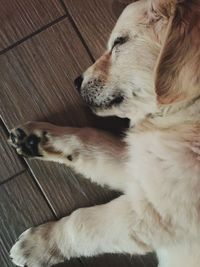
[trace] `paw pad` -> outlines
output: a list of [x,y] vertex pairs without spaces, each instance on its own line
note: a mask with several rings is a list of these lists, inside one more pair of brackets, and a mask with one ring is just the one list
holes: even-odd
[[41,141],[41,137],[40,137],[33,133],[27,135],[23,129],[19,128],[15,129],[10,132],[10,138],[9,138],[11,145],[12,145],[16,148],[18,153],[21,154],[26,157],[41,157],[42,155],[39,150],[39,144]]

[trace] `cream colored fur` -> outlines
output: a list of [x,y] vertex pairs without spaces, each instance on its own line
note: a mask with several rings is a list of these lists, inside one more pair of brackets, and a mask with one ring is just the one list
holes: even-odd
[[[159,267],[199,267],[200,263],[200,115],[200,98],[196,90],[197,82],[194,78],[194,83],[188,84],[188,88],[194,95],[177,97],[174,87],[175,81],[173,81],[173,92],[161,92],[159,88],[155,88],[155,69],[161,74],[159,62],[164,44],[164,40],[169,22],[175,11],[175,1],[151,1],[141,0],[127,7],[119,19],[111,35],[105,55],[85,72],[82,90],[86,90],[88,82],[96,78],[101,79],[103,90],[99,93],[98,104],[119,89],[125,99],[120,105],[114,105],[110,108],[92,107],[95,113],[103,116],[112,115],[130,118],[132,127],[128,130],[124,139],[119,140],[109,134],[93,129],[63,128],[43,123],[29,123],[21,127],[28,134],[35,134],[41,137],[44,131],[48,133],[47,143],[40,143],[39,148],[44,160],[52,160],[66,164],[82,174],[101,185],[107,185],[114,189],[122,190],[123,195],[107,204],[88,208],[79,209],[67,217],[53,223],[49,229],[49,224],[35,228],[24,233],[20,239],[11,250],[12,261],[19,266],[26,264],[30,267],[47,266],[60,261],[64,257],[68,258],[83,256],[91,256],[108,252],[115,253],[145,254],[152,251],[156,251],[159,261]],[[124,44],[112,49],[114,41],[117,37],[128,35],[128,40]],[[163,105],[157,102],[157,94],[162,97],[166,95],[168,104]],[[19,147],[17,152],[22,153]],[[199,75],[194,71],[193,75]]]

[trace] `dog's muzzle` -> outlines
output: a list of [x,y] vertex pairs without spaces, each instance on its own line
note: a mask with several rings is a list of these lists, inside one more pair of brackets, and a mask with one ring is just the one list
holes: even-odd
[[89,107],[94,108],[107,109],[115,105],[115,106],[120,104],[123,102],[124,98],[122,94],[121,94],[119,90],[115,90],[115,92],[114,93],[110,92],[110,95],[108,92],[104,87],[101,80],[97,79],[92,80],[94,81],[89,81],[83,88],[83,80],[84,80],[82,75],[79,75],[74,81],[74,83],[75,87],[81,96],[84,101]]

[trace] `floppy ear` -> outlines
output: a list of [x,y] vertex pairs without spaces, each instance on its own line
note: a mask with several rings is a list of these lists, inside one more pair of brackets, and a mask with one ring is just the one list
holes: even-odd
[[151,0],[154,4],[154,8],[156,8],[161,12],[163,16],[168,17],[168,24],[165,37],[155,71],[155,86],[158,99],[158,102],[162,104],[168,104],[184,100],[188,100],[200,96],[200,0]]

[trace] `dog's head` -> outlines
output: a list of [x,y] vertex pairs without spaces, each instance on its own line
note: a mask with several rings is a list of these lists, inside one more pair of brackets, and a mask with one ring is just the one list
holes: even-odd
[[153,114],[158,111],[160,105],[167,105],[197,97],[200,93],[199,83],[200,79],[200,9],[199,0],[139,0],[128,6],[121,15],[111,35],[106,52],[81,76],[75,82],[76,86],[84,100],[92,109],[95,113],[102,116],[115,115],[121,117],[127,117],[135,121],[142,119],[149,114]]

